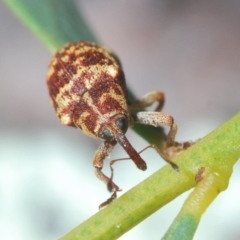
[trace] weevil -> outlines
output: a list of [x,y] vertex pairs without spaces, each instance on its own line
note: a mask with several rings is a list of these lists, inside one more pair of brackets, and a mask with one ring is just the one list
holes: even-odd
[[[74,126],[81,130],[90,137],[102,139],[103,143],[98,148],[93,158],[93,164],[96,176],[105,183],[113,194],[107,201],[100,205],[100,208],[106,205],[116,198],[116,192],[121,190],[112,180],[112,177],[106,176],[102,171],[104,159],[108,156],[117,143],[121,145],[139,169],[146,170],[147,166],[145,162],[137,151],[133,147],[128,140],[125,135],[128,128],[136,123],[151,125],[157,127],[161,124],[171,127],[167,137],[167,146],[173,145],[175,136],[177,130],[177,126],[174,122],[173,117],[160,111],[164,103],[164,93],[159,91],[154,91],[147,94],[140,99],[132,103],[128,100],[126,83],[123,70],[117,57],[110,51],[94,43],[82,41],[77,43],[69,43],[56,53],[49,65],[47,80],[48,89],[54,108],[61,123],[68,126]],[[135,111],[152,105],[156,101],[158,104],[155,111],[150,112],[142,111]],[[159,152],[167,162],[169,162],[174,168],[178,167]]]

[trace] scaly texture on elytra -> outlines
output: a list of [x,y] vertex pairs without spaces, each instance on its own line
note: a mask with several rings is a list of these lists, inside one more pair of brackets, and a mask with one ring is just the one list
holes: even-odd
[[101,124],[119,112],[123,114],[129,119],[128,107],[127,107],[125,91],[126,87],[123,72],[114,58],[110,56],[108,52],[93,43],[85,42],[80,42],[76,44],[69,43],[57,53],[49,66],[48,77],[48,86],[53,105],[62,124],[75,126],[81,129],[87,135],[98,138],[98,134]]
[[[74,126],[82,130],[86,135],[104,140],[95,153],[93,160],[93,165],[95,169],[95,173],[98,178],[107,184],[109,191],[113,192],[112,196],[100,206],[100,208],[105,206],[117,197],[117,193],[120,189],[113,181],[113,172],[112,165],[116,160],[111,161],[110,165],[112,172],[111,177],[107,177],[102,171],[103,163],[104,159],[109,155],[116,143],[118,143],[122,146],[139,169],[143,170],[147,170],[147,165],[140,155],[132,146],[126,137],[125,134],[129,126],[136,123],[151,125],[157,127],[161,124],[171,127],[166,142],[167,149],[170,147],[179,148],[174,140],[177,129],[177,127],[170,115],[160,112],[164,102],[164,94],[158,91],[154,91],[147,94],[135,102],[130,104],[127,98],[125,78],[119,61],[116,55],[105,48],[100,47],[94,43],[86,42],[80,42],[78,43],[69,43],[56,53],[49,66],[47,81],[50,96],[58,117],[61,123],[68,126]],[[161,151],[151,144],[163,158],[166,161],[172,165],[174,169],[178,170],[178,166],[171,161],[170,151]],[[154,112],[138,112],[137,110],[147,107],[155,102],[159,104]]]

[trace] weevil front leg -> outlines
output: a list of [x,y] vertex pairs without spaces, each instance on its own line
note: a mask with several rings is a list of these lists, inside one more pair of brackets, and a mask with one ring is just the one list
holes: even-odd
[[[143,124],[150,125],[157,127],[161,124],[163,124],[170,127],[170,130],[167,136],[166,147],[164,148],[168,149],[170,147],[175,145],[175,141],[174,141],[177,130],[177,126],[174,122],[174,121],[173,117],[165,113],[159,112],[138,112],[137,114],[133,116],[135,123],[139,123]],[[179,169],[177,165],[171,161],[171,157],[165,149],[161,151],[154,145],[149,145],[152,147],[156,149],[156,150],[164,160],[168,163],[177,171],[179,171]]]
[[114,193],[111,196],[111,197],[101,204],[100,203],[99,209],[103,208],[104,207],[114,200],[117,196],[117,191],[121,191],[121,190],[112,180],[113,174],[110,178],[105,175],[102,171],[103,163],[104,159],[108,156],[117,142],[115,141],[110,142],[106,141],[102,143],[97,150],[94,155],[93,161],[93,165],[95,169],[95,175],[102,181],[106,184],[109,191]]
[[97,150],[94,155],[93,161],[93,165],[95,169],[95,175],[102,181],[107,185],[109,191],[111,192],[116,191],[120,191],[120,188],[108,177],[102,172],[103,164],[104,159],[110,155],[110,153],[117,142],[115,141],[110,142],[106,141],[102,143]]
[[135,123],[139,123],[149,125],[153,125],[151,126],[157,127],[161,124],[171,127],[168,134],[166,144],[167,142],[167,147],[173,146],[175,142],[175,138],[177,131],[177,126],[174,122],[174,120],[172,116],[168,114],[161,112],[137,112],[133,117]]

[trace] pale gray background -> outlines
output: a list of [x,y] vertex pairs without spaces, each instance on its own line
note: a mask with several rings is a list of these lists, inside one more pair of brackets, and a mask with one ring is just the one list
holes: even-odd
[[[77,130],[60,125],[50,104],[45,84],[46,69],[51,56],[44,46],[30,33],[0,1],[0,161],[0,239],[7,240],[56,239],[95,213],[100,202],[106,199],[109,195],[102,183],[95,178],[91,164],[93,153],[101,142],[90,139]],[[200,1],[120,0],[116,1],[104,0],[83,0],[78,3],[83,7],[85,15],[102,43],[111,47],[119,56],[123,64],[128,84],[138,96],[155,89],[162,90],[166,93],[166,103],[164,111],[173,115],[179,127],[178,140],[193,140],[205,135],[239,111],[240,67],[240,1],[218,1],[210,0]],[[240,219],[240,180],[239,176],[240,166],[238,162],[231,179],[230,187],[217,198],[205,214],[195,236],[196,240],[205,239],[240,239],[239,225]],[[121,240],[134,239],[159,239],[175,217],[188,193],[175,200],[120,238]],[[148,161],[148,171],[142,173],[130,162],[119,163],[115,168],[115,181],[123,188],[124,192],[150,175],[164,164],[154,150],[149,150],[142,155]],[[142,149],[147,143],[130,131],[126,134],[137,150]],[[116,147],[110,158],[125,157],[125,153],[120,147]],[[108,171],[108,164],[104,172]]]

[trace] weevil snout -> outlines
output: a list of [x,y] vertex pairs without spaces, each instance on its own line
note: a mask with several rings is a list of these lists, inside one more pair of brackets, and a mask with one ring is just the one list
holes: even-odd
[[111,141],[109,142],[115,141],[119,143],[125,150],[128,154],[129,156],[134,162],[138,168],[142,170],[146,170],[147,166],[145,162],[132,146],[126,137],[125,134],[128,128],[128,117],[123,114],[118,114],[106,121],[104,123],[100,130],[99,137],[105,140],[106,141]]
[[142,158],[136,151],[132,146],[124,134],[117,134],[116,137],[117,141],[125,150],[128,154],[129,156],[134,162],[139,169],[143,170],[143,171],[147,169],[147,166],[145,162]]

